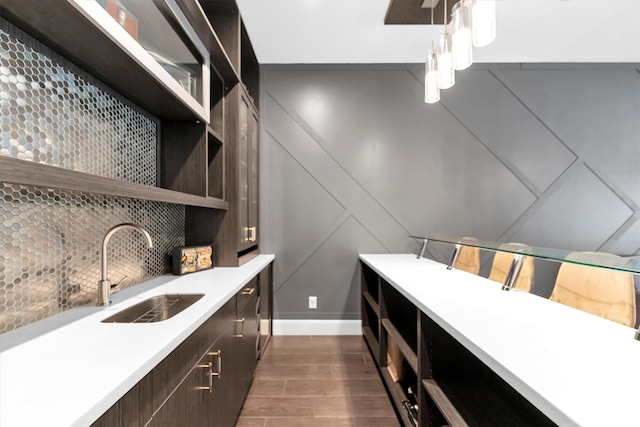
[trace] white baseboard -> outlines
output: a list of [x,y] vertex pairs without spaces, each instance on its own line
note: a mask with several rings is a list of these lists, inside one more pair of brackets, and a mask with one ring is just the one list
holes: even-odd
[[362,331],[361,320],[319,320],[297,319],[273,319],[273,335],[362,335]]

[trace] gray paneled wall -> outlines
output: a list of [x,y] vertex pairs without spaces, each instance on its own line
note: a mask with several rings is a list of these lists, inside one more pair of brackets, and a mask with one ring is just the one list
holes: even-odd
[[[359,318],[359,284],[358,253],[417,252],[417,245],[407,234],[442,233],[498,241],[512,241],[571,250],[598,250],[627,255],[640,254],[640,73],[637,65],[482,65],[457,73],[455,87],[443,92],[440,104],[424,105],[422,65],[275,65],[262,67],[261,126],[261,251],[276,253],[275,288],[275,317],[282,319],[350,319]],[[536,293],[550,294],[557,265],[536,265]],[[433,247],[429,254],[442,262],[449,258],[449,249]],[[309,295],[318,295],[318,310],[307,309]],[[485,256],[485,274],[491,259]]]

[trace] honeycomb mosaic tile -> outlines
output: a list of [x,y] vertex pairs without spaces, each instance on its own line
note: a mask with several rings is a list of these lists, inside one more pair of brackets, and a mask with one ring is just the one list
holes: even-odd
[[140,184],[157,186],[156,150],[157,144],[157,122],[141,114],[83,78],[66,69],[54,60],[37,51],[8,32],[9,24],[0,22],[0,151],[0,155],[32,161]]
[[5,184],[0,184],[0,241],[3,247],[4,256],[0,257],[0,333],[8,331],[80,305],[96,303],[97,282],[100,278],[100,254],[102,238],[113,225],[125,222],[132,222],[140,225],[150,233],[155,247],[149,250],[139,233],[128,230],[119,231],[110,240],[107,255],[109,263],[109,278],[114,282],[119,282],[122,289],[170,272],[168,256],[174,247],[184,245],[184,206],[170,204]]
[[[124,288],[170,272],[170,257],[173,247],[184,245],[184,206],[155,202],[0,183],[0,334],[77,306],[95,303],[100,272],[101,241],[107,230],[118,223],[131,222],[141,225],[150,233],[155,247],[149,250],[139,234],[126,230],[116,233],[110,241],[108,250],[109,278]],[[125,181],[156,186],[158,121],[137,111],[76,73],[64,67],[33,40],[0,18],[0,155],[42,163]]]

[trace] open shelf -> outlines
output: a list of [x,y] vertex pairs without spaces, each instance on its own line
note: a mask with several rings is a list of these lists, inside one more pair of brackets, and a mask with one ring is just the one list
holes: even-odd
[[361,262],[361,279],[363,286],[363,291],[366,291],[372,298],[375,303],[379,305],[379,282],[378,275],[367,265]]
[[371,294],[370,295],[367,291],[363,292],[363,297],[364,299],[373,311],[375,315],[379,317],[380,313],[379,305],[378,304]]
[[240,66],[240,13],[234,0],[200,0],[200,4],[203,10],[229,59],[231,65],[237,74],[239,74]]
[[[208,0],[201,0],[194,2],[182,0],[175,0],[179,6],[190,19],[190,23],[198,35],[200,39],[209,51],[211,58],[211,64],[217,71],[227,87],[231,87],[239,81],[239,73],[236,72],[235,63],[231,60],[234,56],[233,52],[229,50],[227,45],[225,45],[227,34],[218,33],[222,28],[224,20],[221,19],[220,27],[213,28],[209,17],[205,15],[205,7],[210,5],[212,2]],[[220,0],[213,0],[217,2]]]
[[379,370],[393,404],[396,413],[404,426],[414,426],[413,422],[405,410],[403,402],[408,399],[403,389],[402,385],[394,381],[386,367],[380,367]]
[[[416,307],[393,287],[381,278],[381,289],[382,293],[381,298],[383,299],[386,312],[382,314],[383,320],[383,325],[394,334],[401,338],[406,344],[406,352],[412,354],[414,358],[417,353],[417,315],[418,311]],[[417,361],[413,366],[417,368]]]
[[207,141],[207,149],[208,163],[207,172],[208,176],[207,183],[207,196],[224,200],[225,196],[224,191],[224,146],[218,134],[208,128]]
[[226,93],[224,81],[221,76],[217,74],[215,69],[211,68],[210,93],[210,123],[209,121],[210,131],[214,132],[219,139],[223,142],[224,130],[224,116],[225,112],[224,103],[224,97]]
[[466,348],[451,336],[432,320],[428,319],[424,338],[431,348],[430,355],[432,377],[425,387],[434,400],[432,393],[436,394],[441,393],[440,402],[443,406],[441,413],[446,417],[445,411],[450,414],[454,412],[469,425],[498,425],[541,426],[556,425]]
[[415,353],[407,342],[390,320],[386,319],[382,319],[381,322],[383,327],[391,338],[393,339],[410,367],[414,373],[418,373],[418,362],[416,353]]
[[468,425],[460,414],[437,383],[436,381],[430,379],[422,381],[422,385],[427,393],[447,422],[452,427],[467,427]]
[[240,69],[241,80],[245,86],[246,91],[248,96],[256,109],[259,110],[259,64],[245,27],[243,22],[241,20],[241,71]]
[[225,210],[229,207],[226,201],[217,198],[205,197],[154,187],[117,180],[65,169],[59,167],[42,164],[6,157],[0,155],[0,182],[68,190],[94,194],[98,194],[170,203]]

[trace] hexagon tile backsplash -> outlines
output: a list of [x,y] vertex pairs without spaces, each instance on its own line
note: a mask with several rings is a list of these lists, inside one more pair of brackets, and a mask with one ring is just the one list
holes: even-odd
[[[100,274],[100,249],[102,237],[112,225],[124,222],[135,222],[150,231],[155,247],[149,250],[138,234],[128,231],[114,235],[109,246],[110,279],[124,288],[170,272],[170,254],[174,246],[184,245],[184,206],[171,204],[0,183],[0,334],[80,305],[94,303]],[[0,18],[0,155],[62,167],[115,179],[153,186],[157,185],[157,145],[158,121],[139,112],[95,85],[81,72],[66,65],[36,42]]]

